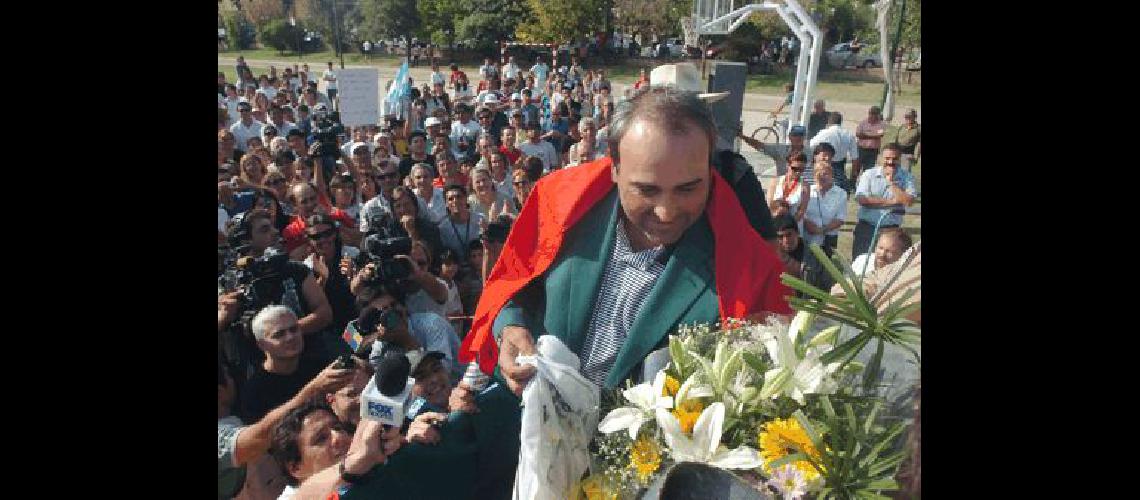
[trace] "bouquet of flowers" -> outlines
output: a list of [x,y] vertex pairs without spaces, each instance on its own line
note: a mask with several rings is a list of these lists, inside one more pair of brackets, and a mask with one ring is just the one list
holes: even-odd
[[[905,350],[917,366],[920,329],[905,317],[920,305],[901,306],[915,291],[903,295],[879,313],[864,294],[859,279],[837,255],[832,263],[816,246],[811,249],[847,294],[837,298],[787,274],[781,280],[804,297],[789,300],[798,312],[789,324],[775,318],[759,325],[731,319],[719,330],[707,325],[683,326],[669,340],[670,363],[650,381],[605,394],[590,473],[576,493],[587,500],[636,498],[654,483],[659,484],[671,464],[696,462],[731,471],[754,487],[762,497],[885,498],[880,492],[899,489],[894,477],[906,454],[901,440],[908,420],[883,410],[888,403],[880,393],[884,344]],[[876,351],[865,364],[854,359],[873,342]]]

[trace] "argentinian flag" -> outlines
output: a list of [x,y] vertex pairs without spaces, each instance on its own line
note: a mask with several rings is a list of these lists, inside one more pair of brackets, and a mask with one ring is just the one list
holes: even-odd
[[402,64],[397,73],[395,78],[389,87],[385,102],[385,110],[387,114],[403,115],[403,109],[402,102],[410,93],[410,86],[408,80],[409,67],[406,59]]

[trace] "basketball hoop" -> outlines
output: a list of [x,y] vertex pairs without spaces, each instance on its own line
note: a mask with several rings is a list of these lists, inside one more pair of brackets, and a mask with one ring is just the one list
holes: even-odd
[[682,17],[680,22],[683,33],[684,41],[686,46],[695,47],[700,47],[699,43],[700,33],[696,30],[697,19],[693,17]]

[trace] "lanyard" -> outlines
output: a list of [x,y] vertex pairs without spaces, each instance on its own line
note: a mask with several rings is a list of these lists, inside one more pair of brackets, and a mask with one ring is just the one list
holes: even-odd
[[466,258],[467,249],[466,245],[467,245],[469,236],[470,228],[470,214],[469,217],[469,221],[465,224],[465,228],[464,239],[460,240],[458,232],[454,223],[449,216],[448,220],[450,225],[462,251],[460,252],[463,257]]

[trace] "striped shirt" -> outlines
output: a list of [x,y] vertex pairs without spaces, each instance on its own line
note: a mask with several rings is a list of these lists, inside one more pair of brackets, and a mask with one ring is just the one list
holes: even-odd
[[661,258],[665,248],[660,246],[637,252],[632,250],[622,221],[619,216],[613,248],[607,261],[593,309],[585,341],[578,355],[582,362],[582,374],[598,386],[603,385],[631,328],[656,280],[665,268]]

